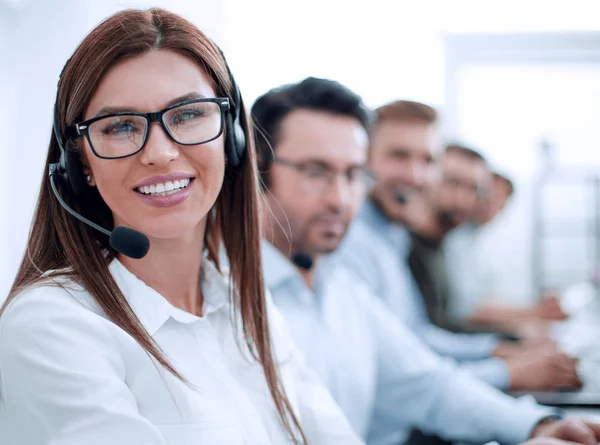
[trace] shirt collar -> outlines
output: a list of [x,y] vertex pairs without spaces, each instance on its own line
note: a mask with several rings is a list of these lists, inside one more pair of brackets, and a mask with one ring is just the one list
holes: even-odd
[[371,199],[366,199],[362,205],[359,211],[359,217],[370,225],[374,225],[380,227],[386,227],[392,224],[390,221],[379,208]]
[[[188,324],[199,320],[201,318],[182,310],[174,306],[162,295],[146,284],[132,273],[118,260],[114,259],[109,266],[110,272],[136,315],[148,333],[153,335],[171,318],[179,322]],[[218,271],[215,265],[205,256],[202,263],[201,274],[201,280],[204,300],[203,315],[208,315],[225,307],[229,301],[229,285],[224,275]]]
[[318,285],[320,281],[321,260],[320,260],[314,275],[315,286],[315,290],[308,287],[294,264],[279,251],[278,249],[268,242],[263,240],[262,243],[263,267],[263,274],[266,286],[270,289],[275,300],[279,301],[283,298],[287,299],[289,298],[309,304],[313,304],[317,300],[320,289]]
[[265,283],[269,288],[274,288],[286,282],[292,281],[301,278],[295,266],[274,246],[266,240],[262,240],[261,244],[263,264],[263,272]]
[[221,271],[219,271],[214,263],[205,255],[202,263],[201,274],[201,283],[203,292],[204,304],[203,313],[208,314],[220,310],[229,304],[232,300],[232,288],[230,282],[229,266],[221,266]]

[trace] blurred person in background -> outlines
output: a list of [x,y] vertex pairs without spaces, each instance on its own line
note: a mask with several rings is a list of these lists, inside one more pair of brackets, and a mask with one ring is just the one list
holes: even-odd
[[[512,180],[494,171],[485,176],[482,172],[485,159],[476,151],[460,145],[449,145],[442,162],[442,179],[432,201],[442,214],[453,215],[458,219],[448,226],[450,230],[443,238],[443,255],[445,259],[442,265],[447,269],[447,281],[439,292],[442,296],[438,306],[429,300],[435,322],[457,329],[478,329],[502,332],[512,337],[530,339],[542,339],[548,336],[548,321],[566,319],[556,296],[542,294],[539,303],[532,307],[515,307],[502,303],[502,295],[498,294],[497,280],[501,279],[496,272],[494,252],[486,249],[486,244],[495,242],[489,237],[495,235],[493,224],[502,224],[503,220],[499,218],[514,192]],[[415,236],[415,250],[427,250],[423,237]],[[412,264],[418,270],[420,265]],[[446,281],[442,273],[440,279]]]
[[[450,233],[460,229],[468,240],[473,239],[474,227],[470,222],[476,210],[478,203],[491,180],[491,176],[484,158],[480,153],[464,146],[454,144],[446,147],[445,151],[440,157],[436,177],[427,184],[427,188],[410,202],[407,213],[408,217],[406,221],[410,229],[412,244],[409,260],[410,268],[422,295],[429,318],[436,326],[454,331],[461,331],[460,327],[449,318],[450,288],[451,290],[448,269],[454,265],[446,264],[443,245]],[[467,252],[463,249],[458,249],[461,257],[471,257],[475,251]],[[465,275],[472,275],[474,271],[465,269]]]
[[[514,193],[514,184],[509,177],[499,172],[493,172],[491,188],[489,199],[482,199],[475,216],[476,223],[485,232],[487,228],[499,219]],[[515,317],[532,318],[540,320],[553,321],[565,320],[567,316],[561,307],[557,292],[553,290],[547,290],[540,295],[540,301],[532,308],[522,310],[521,314],[507,314],[506,318]],[[481,277],[482,285],[481,294],[500,301],[501,297],[498,290],[501,286],[496,284],[502,277],[494,273],[493,266],[494,262],[487,258],[488,271],[484,270]],[[474,323],[494,323],[485,319],[484,307],[480,307],[479,313],[475,314]],[[480,245],[485,243],[485,233],[481,233],[479,243]],[[503,308],[497,307],[498,314]],[[479,258],[485,262],[480,253]],[[495,313],[488,314],[493,317]]]
[[[451,361],[441,359],[433,353],[393,315],[372,290],[342,264],[326,257],[336,250],[361,203],[370,183],[367,169],[369,116],[359,96],[336,82],[309,77],[301,82],[273,89],[259,98],[252,107],[259,164],[268,205],[264,209],[265,240],[263,247],[265,281],[273,295],[273,299],[288,321],[294,339],[305,355],[308,364],[318,372],[358,433],[371,444],[398,444],[407,440],[409,428],[416,427],[448,439],[479,443],[494,439],[504,443],[518,443],[543,432],[546,424],[553,425],[552,413],[526,400],[514,400],[474,378]],[[595,440],[593,430],[587,430],[589,440]],[[556,422],[554,427],[564,429],[564,422]]]
[[[579,386],[580,382],[576,374],[575,361],[553,350],[544,350],[544,354],[519,354],[528,350],[502,341],[496,335],[455,333],[437,326],[430,320],[422,296],[409,268],[408,259],[411,247],[410,233],[405,226],[409,218],[420,214],[410,209],[424,207],[419,197],[435,178],[434,160],[441,148],[437,128],[437,112],[429,106],[411,101],[396,101],[376,109],[377,118],[371,133],[368,164],[376,179],[375,184],[335,255],[336,259],[351,269],[354,274],[368,284],[375,294],[383,299],[392,312],[423,341],[439,354],[464,362],[474,374],[496,387],[504,390],[522,388],[537,390]],[[469,209],[463,206],[457,214],[444,216],[445,224],[452,223],[467,214]],[[485,177],[485,164],[481,163],[480,176]],[[473,190],[475,197],[470,203],[477,201],[477,192]],[[456,165],[456,157],[449,163]],[[476,160],[468,161],[478,165]],[[437,226],[433,230],[441,232]]]
[[474,213],[473,221],[476,225],[481,226],[491,223],[494,220],[501,214],[509,203],[514,194],[514,185],[512,181],[508,176],[496,171],[491,171],[491,180],[482,198],[479,200]]
[[[409,265],[424,299],[430,320],[439,327],[460,332],[474,323],[470,318],[466,324],[458,317],[453,317],[454,313],[465,310],[468,314],[469,299],[475,299],[478,292],[477,286],[480,270],[477,260],[476,244],[479,226],[474,224],[473,220],[482,202],[490,199],[487,193],[494,184],[493,175],[488,169],[485,158],[478,152],[465,146],[455,144],[447,146],[439,162],[439,173],[417,200],[413,200],[412,205],[420,201],[421,205],[413,208],[408,213],[407,223],[411,230],[412,247],[409,257]],[[547,337],[547,330],[540,330],[538,321],[533,315],[533,311],[506,308],[484,307],[479,322],[486,321],[485,329],[498,330],[520,338],[525,337],[537,341],[530,345],[536,349],[539,345],[538,340],[547,339],[541,343],[551,344]],[[499,209],[501,195],[492,205]]]

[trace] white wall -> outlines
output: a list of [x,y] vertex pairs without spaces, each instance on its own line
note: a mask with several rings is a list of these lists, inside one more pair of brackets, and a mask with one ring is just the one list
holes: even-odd
[[[352,2],[341,0],[307,0],[300,2],[273,0],[167,0],[126,2],[114,0],[0,0],[0,115],[8,113],[14,119],[0,120],[0,151],[3,156],[0,165],[0,209],[3,227],[7,227],[7,213],[10,212],[10,227],[0,233],[0,259],[4,262],[0,271],[0,295],[4,294],[22,254],[32,211],[41,177],[43,161],[50,135],[52,106],[58,73],[65,61],[86,32],[109,13],[128,6],[163,5],[190,18],[220,44],[226,53],[245,98],[249,103],[270,88],[311,75],[329,77],[343,82],[363,96],[367,104],[375,106],[396,98],[410,98],[443,107],[446,95],[444,88],[444,34],[452,33],[599,30],[598,2],[594,0],[499,0],[483,2],[479,0],[371,0],[367,2]],[[5,62],[15,58],[14,64]]]
[[412,20],[423,12],[419,2],[411,2],[410,9],[407,2],[349,2],[308,0],[301,2],[283,2],[275,0],[232,0],[227,3],[232,32],[227,42],[231,42],[230,58],[238,81],[246,99],[250,102],[269,89],[284,83],[297,81],[307,76],[332,78],[343,83],[363,96],[367,104],[374,106],[398,97],[413,98],[439,105],[443,98],[443,43],[439,30],[416,28]]
[[7,274],[11,267],[12,247],[9,242],[9,235],[10,228],[14,223],[10,208],[11,193],[10,186],[13,180],[10,166],[9,147],[16,146],[16,134],[14,127],[16,120],[14,116],[16,112],[15,108],[17,103],[16,94],[17,81],[16,71],[12,69],[14,62],[14,53],[11,49],[15,29],[14,24],[15,11],[7,5],[0,3],[0,58],[1,62],[0,67],[0,174],[0,302],[3,298]]
[[[294,4],[277,0],[230,0],[228,4],[228,16],[232,23],[230,59],[246,98],[250,101],[274,86],[299,80],[308,75],[328,77],[342,82],[363,96],[368,105],[375,106],[397,98],[415,99],[441,108],[447,136],[462,136],[480,148],[517,181],[518,194],[507,214],[492,251],[498,263],[504,265],[503,276],[509,277],[502,289],[508,300],[525,304],[533,301],[532,238],[532,172],[537,171],[536,140],[522,139],[510,146],[498,141],[515,140],[515,135],[502,126],[502,113],[510,113],[510,105],[506,99],[500,108],[494,109],[494,99],[499,95],[504,98],[512,97],[506,86],[480,85],[479,89],[462,90],[460,94],[471,94],[471,97],[455,98],[455,91],[447,91],[446,68],[454,61],[445,59],[444,41],[447,34],[562,32],[600,30],[600,4],[594,0],[559,1],[545,0],[527,0],[483,1],[471,0],[436,1],[397,1],[373,0],[362,2],[308,0]],[[521,119],[529,134],[538,130],[540,119],[533,122]],[[571,95],[568,83],[563,83],[560,97]],[[545,106],[546,118],[551,110],[544,101]],[[528,103],[523,105],[531,108],[539,104]],[[495,112],[486,114],[484,108]],[[466,76],[461,81],[470,82]]]
[[298,80],[310,75],[334,78],[363,95],[367,104],[375,106],[396,98],[415,99],[437,106],[444,105],[444,35],[448,33],[472,33],[600,30],[600,22],[596,19],[599,8],[597,0],[499,0],[491,1],[469,0],[370,0],[366,2],[355,2],[344,0],[305,0],[301,2],[274,0],[227,0],[226,5],[231,32],[227,37],[229,55],[237,78],[246,98],[250,101],[274,86]]
[[[504,278],[495,291],[507,299],[525,304],[533,302],[537,295],[536,286],[565,287],[576,281],[589,279],[599,265],[593,231],[597,210],[592,190],[583,180],[587,173],[600,172],[600,132],[597,123],[600,118],[600,88],[597,81],[600,71],[600,41],[599,32],[537,36],[527,35],[463,36],[452,41],[449,53],[454,55],[454,71],[450,77],[456,80],[455,89],[445,103],[446,109],[452,118],[448,126],[460,139],[480,148],[497,168],[510,173],[516,184],[517,192],[501,224],[495,224],[487,252],[493,252],[496,268]],[[543,161],[540,145],[543,139],[553,146],[555,171],[549,178],[554,184],[552,188],[546,188],[541,200],[536,198],[534,185],[541,174]]]

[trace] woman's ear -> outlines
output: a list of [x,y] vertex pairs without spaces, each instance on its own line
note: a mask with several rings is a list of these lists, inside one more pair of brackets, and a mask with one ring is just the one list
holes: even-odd
[[81,163],[83,167],[83,171],[86,183],[88,186],[92,187],[96,186],[93,174],[88,162],[86,153],[85,148],[82,143],[81,145],[78,144],[77,146],[80,156]]
[[91,171],[92,170],[87,167],[83,169],[87,185],[92,187],[96,185],[93,175]]

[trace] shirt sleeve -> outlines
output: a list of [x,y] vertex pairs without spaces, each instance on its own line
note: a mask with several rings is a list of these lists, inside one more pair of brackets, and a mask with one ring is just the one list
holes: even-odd
[[47,286],[34,289],[18,296],[8,307],[0,319],[0,390],[1,394],[0,427],[3,445],[15,445],[29,443],[67,445],[126,445],[141,443],[151,445],[166,444],[157,428],[139,413],[134,398],[125,382],[125,369],[113,340],[102,320],[92,312],[82,308],[76,300],[61,289]]
[[481,380],[487,383],[493,387],[506,392],[510,388],[511,378],[510,373],[507,365],[505,361],[499,358],[492,357],[488,359],[476,361],[460,363],[461,369],[465,370]]
[[369,314],[373,332],[376,336],[379,354],[379,373],[374,421],[368,443],[379,444],[392,443],[393,435],[399,426],[416,426],[424,432],[434,433],[446,439],[480,443],[495,440],[508,445],[527,441],[536,423],[553,412],[527,400],[517,400],[498,391],[456,366],[453,361],[440,359],[425,346],[406,328],[392,316],[374,295],[365,310]]
[[455,333],[438,327],[428,322],[418,324],[414,326],[414,332],[435,351],[442,355],[451,357],[459,361],[478,360],[491,357],[495,349],[499,345],[499,340],[497,336],[493,334],[471,334]]
[[[497,336],[492,334],[468,334],[454,333],[438,327],[429,322],[423,307],[419,306],[417,302],[422,300],[421,296],[414,294],[419,292],[415,282],[406,264],[399,264],[396,277],[382,276],[382,269],[377,269],[378,260],[363,240],[354,235],[348,242],[352,244],[354,251],[360,253],[354,255],[346,254],[335,258],[347,267],[377,295],[382,297],[390,311],[403,323],[406,319],[406,324],[417,337],[439,355],[452,358],[460,362],[464,362],[464,369],[496,388],[506,391],[510,384],[510,377],[508,367],[502,359],[492,357],[494,349],[498,346],[499,340]],[[381,283],[388,279],[395,279],[404,281],[405,295],[385,296]]]
[[[412,325],[413,332],[418,336],[435,351],[441,355],[450,357],[459,361],[474,360],[480,360],[490,358],[500,341],[497,335],[493,334],[481,334],[455,333],[437,326],[430,322],[427,317],[415,317],[415,321]],[[413,301],[421,301],[422,299],[417,285],[413,277],[406,264],[402,264],[401,270],[398,271],[406,281],[407,285],[407,292],[411,294]],[[403,310],[402,307],[395,308],[391,303],[392,310],[397,312]]]
[[364,443],[353,430],[342,411],[316,373],[306,366],[303,355],[293,342],[289,329],[283,316],[272,300],[269,292],[267,292],[267,298],[272,335],[275,341],[279,359],[284,358],[280,363],[280,370],[288,397],[294,407],[308,442],[315,445],[364,445]]
[[[359,278],[368,285],[372,292],[383,300],[394,315],[402,321],[420,338],[436,352],[441,355],[450,357],[460,361],[467,360],[477,360],[489,358],[499,343],[498,337],[493,334],[466,334],[454,333],[435,326],[428,319],[419,290],[406,263],[401,261],[391,270],[389,265],[382,264],[372,242],[368,242],[368,235],[366,231],[361,232],[362,226],[356,226],[351,230],[342,244],[342,253],[336,254],[334,258],[348,268]],[[401,289],[398,295],[390,295],[390,286],[385,287],[384,283],[392,280],[403,283],[396,288]]]

